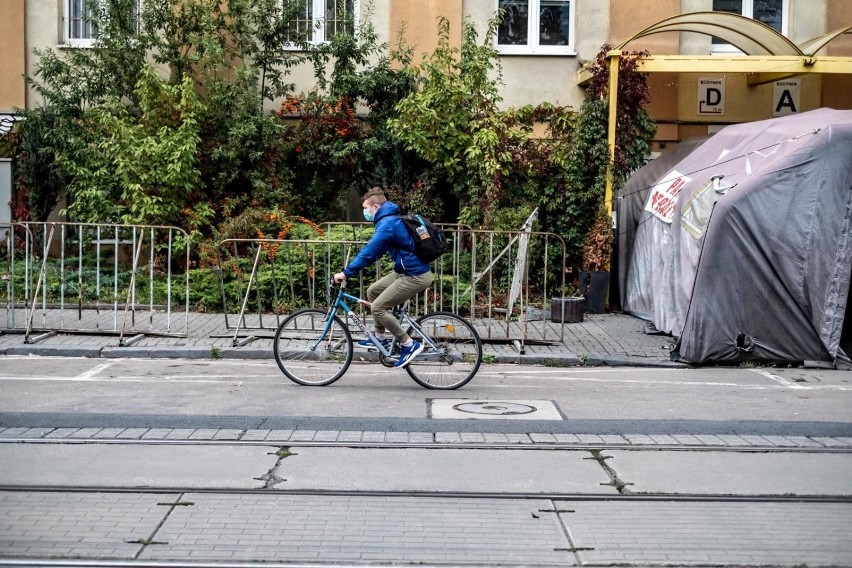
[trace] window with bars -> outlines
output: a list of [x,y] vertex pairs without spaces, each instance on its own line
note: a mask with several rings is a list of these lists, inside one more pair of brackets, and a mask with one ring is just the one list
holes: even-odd
[[514,54],[574,55],[574,23],[575,19],[574,8],[574,0],[497,0],[496,6],[501,16],[496,42],[496,48],[500,53]]
[[[65,0],[65,14],[64,37],[65,44],[74,47],[91,47],[98,33],[98,20],[105,17],[106,6],[102,5],[103,12],[98,12],[97,0]],[[131,12],[130,16],[132,25],[138,29],[140,18],[140,0],[133,0],[129,2]]]
[[[773,28],[780,33],[787,35],[787,28],[788,0],[713,0],[713,11],[728,12],[738,14],[761,22]],[[720,38],[712,37],[712,53],[735,53],[740,51]]]
[[334,35],[343,33],[354,34],[356,17],[358,8],[358,0],[284,0],[285,8],[293,14],[292,26],[296,35],[293,39],[315,43],[322,43],[330,40]]

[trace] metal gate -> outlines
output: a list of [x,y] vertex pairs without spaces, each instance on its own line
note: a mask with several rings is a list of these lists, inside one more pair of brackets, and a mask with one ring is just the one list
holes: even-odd
[[[118,334],[120,345],[129,345],[147,335],[186,337],[188,333],[189,298],[189,273],[190,245],[187,233],[176,227],[141,225],[95,224],[61,222],[26,222],[10,224],[6,240],[6,275],[7,331],[24,333],[25,342],[32,343],[58,333]],[[173,269],[180,269],[183,274],[174,274]]]
[[[511,343],[522,352],[526,343],[564,341],[563,325],[552,325],[547,316],[551,296],[562,297],[565,291],[565,244],[556,234],[523,230],[515,232],[473,230],[463,225],[443,226],[452,250],[433,263],[434,284],[412,301],[412,313],[447,310],[459,313],[472,321],[485,341]],[[373,224],[345,224],[344,239],[285,240],[279,239],[229,239],[219,242],[219,272],[226,329],[233,331],[233,346],[240,346],[262,337],[270,337],[280,323],[282,315],[303,307],[327,307],[330,301],[326,284],[368,241]],[[349,292],[365,298],[367,286],[393,268],[386,257],[349,282]]]

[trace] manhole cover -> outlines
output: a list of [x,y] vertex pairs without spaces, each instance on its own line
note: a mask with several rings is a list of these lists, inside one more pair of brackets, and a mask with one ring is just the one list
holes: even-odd
[[457,399],[427,399],[429,417],[433,419],[503,419],[526,420],[563,420],[564,418],[553,401],[545,400],[509,400]]
[[463,412],[475,414],[498,415],[507,416],[532,413],[538,410],[533,406],[510,402],[489,402],[473,402],[454,405],[453,409]]

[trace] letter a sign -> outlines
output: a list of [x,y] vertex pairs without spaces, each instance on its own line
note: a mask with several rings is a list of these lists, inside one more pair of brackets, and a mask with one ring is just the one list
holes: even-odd
[[725,77],[720,78],[698,78],[698,108],[697,115],[724,115],[725,97]]
[[773,105],[772,116],[776,117],[788,115],[800,112],[800,104],[801,82],[799,79],[789,79],[775,82],[773,92]]

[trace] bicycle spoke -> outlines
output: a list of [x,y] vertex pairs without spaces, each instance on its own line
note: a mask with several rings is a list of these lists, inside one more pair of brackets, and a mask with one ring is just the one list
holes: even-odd
[[472,379],[479,367],[482,357],[482,347],[481,340],[471,324],[457,315],[446,312],[438,312],[424,316],[417,321],[418,325],[428,339],[424,339],[422,334],[413,328],[408,333],[427,346],[422,353],[405,368],[414,380],[426,388],[439,389],[453,389],[461,387]]
[[309,386],[321,386],[330,384],[342,376],[352,361],[352,341],[348,330],[335,315],[331,327],[324,336],[326,314],[323,310],[309,309],[296,312],[284,320],[276,333],[273,345],[273,350],[277,364],[284,374],[296,383]]

